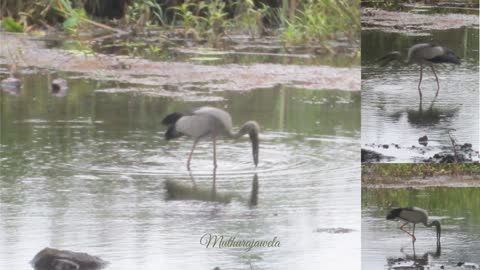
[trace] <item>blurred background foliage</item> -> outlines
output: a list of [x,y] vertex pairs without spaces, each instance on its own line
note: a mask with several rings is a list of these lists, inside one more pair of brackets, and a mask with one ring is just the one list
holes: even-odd
[[140,32],[146,27],[159,27],[176,30],[186,37],[194,40],[205,39],[214,39],[230,34],[247,34],[254,38],[266,35],[278,35],[288,44],[296,45],[315,44],[325,40],[340,39],[346,39],[356,43],[360,35],[360,0],[270,0],[266,1],[250,0],[205,0],[201,1],[187,0],[169,0],[165,1],[155,0],[41,0],[37,1],[17,0],[0,0],[0,14],[4,30],[17,32],[26,31],[40,27],[47,28],[58,28],[58,26],[71,33],[77,33],[79,28],[90,26],[102,27],[108,29],[107,25]]

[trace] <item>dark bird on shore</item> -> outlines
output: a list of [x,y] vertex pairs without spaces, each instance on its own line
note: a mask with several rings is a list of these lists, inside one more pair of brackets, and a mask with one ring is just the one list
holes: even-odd
[[[440,242],[441,230],[441,226],[439,221],[435,220],[428,222],[428,215],[427,211],[421,208],[415,207],[409,207],[407,208],[397,208],[390,211],[386,217],[387,220],[398,220],[405,223],[399,227],[400,229],[411,236],[413,241],[416,241],[415,232],[415,225],[420,223],[427,227],[435,226],[436,228],[437,246]],[[403,227],[409,223],[413,224],[413,234],[403,229]]]
[[[434,64],[445,63],[449,63],[458,65],[461,63],[459,59],[451,50],[446,47],[434,44],[428,43],[421,43],[413,46],[409,48],[407,58],[403,63],[410,64],[415,63],[420,65],[420,79],[418,85],[418,89],[421,100],[422,98],[422,94],[420,86],[421,86],[423,69],[424,65],[430,66],[435,76],[436,81],[437,85],[437,89],[435,97],[437,97],[439,92],[440,86],[438,78],[434,68]],[[397,51],[394,51],[387,54],[378,60],[378,62],[381,62],[381,66],[384,66],[390,62],[394,60],[401,61],[401,53]]]
[[247,121],[236,133],[233,130],[232,120],[230,114],[223,110],[211,107],[199,107],[186,112],[176,112],[168,115],[162,120],[162,124],[168,126],[165,137],[168,141],[185,135],[194,139],[193,145],[187,161],[187,167],[190,171],[190,163],[193,152],[200,139],[211,139],[213,142],[213,157],[214,167],[217,168],[216,153],[216,140],[217,136],[224,136],[230,138],[236,139],[248,134],[252,144],[252,151],[254,163],[257,167],[259,155],[259,126],[257,122],[253,121]]

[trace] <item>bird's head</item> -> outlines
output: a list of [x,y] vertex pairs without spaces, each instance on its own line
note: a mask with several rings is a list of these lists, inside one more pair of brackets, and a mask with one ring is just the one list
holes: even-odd
[[252,144],[252,150],[253,160],[256,167],[258,165],[259,157],[259,136],[260,128],[257,122],[253,121],[248,121],[242,126],[242,130],[244,133],[248,133]]
[[259,126],[256,122],[252,122],[254,123],[254,128],[249,132],[249,136],[252,144],[252,150],[253,158],[255,166],[259,165],[258,164],[259,158]]
[[441,226],[439,221],[435,220],[431,222],[431,226],[432,225],[436,227],[436,231],[437,243],[438,244],[440,243],[441,231]]

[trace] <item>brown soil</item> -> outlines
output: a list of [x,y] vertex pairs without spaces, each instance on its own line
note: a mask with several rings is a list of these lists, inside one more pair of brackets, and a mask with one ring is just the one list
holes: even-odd
[[271,87],[281,84],[299,88],[314,89],[335,89],[353,91],[360,91],[360,67],[344,68],[337,68],[326,66],[311,66],[268,64],[261,64],[243,65],[235,64],[214,66],[189,63],[169,62],[156,62],[144,59],[97,54],[91,55],[69,52],[59,49],[50,49],[43,47],[43,42],[34,39],[26,35],[12,34],[0,32],[0,39],[5,46],[0,46],[0,57],[8,59],[17,58],[17,64],[20,68],[33,67],[80,73],[87,78],[102,80],[109,80],[151,86],[169,85],[200,84],[215,91],[240,91]]

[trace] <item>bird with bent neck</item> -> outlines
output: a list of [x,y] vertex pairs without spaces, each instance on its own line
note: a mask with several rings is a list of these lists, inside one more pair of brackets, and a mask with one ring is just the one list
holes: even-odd
[[213,142],[213,156],[214,168],[217,168],[216,151],[216,140],[217,136],[224,136],[229,138],[236,139],[248,134],[252,145],[253,162],[257,167],[259,158],[259,136],[260,128],[258,123],[254,121],[248,121],[242,125],[237,132],[233,131],[233,126],[230,114],[224,110],[212,107],[204,106],[184,112],[177,112],[169,114],[162,120],[162,124],[168,127],[164,137],[168,140],[178,138],[184,135],[195,139],[187,161],[187,169],[190,170],[190,162],[195,148],[200,139],[211,139]]
[[[411,236],[413,241],[416,241],[415,232],[415,225],[419,223],[423,224],[424,226],[429,227],[435,226],[436,228],[437,245],[441,244],[440,243],[441,231],[441,226],[439,221],[435,220],[428,222],[428,212],[422,208],[414,207],[409,207],[405,208],[397,208],[393,209],[387,214],[386,219],[389,220],[397,220],[405,222],[400,228],[403,231]],[[412,234],[402,228],[409,223],[413,223],[413,232]]]
[[440,85],[439,80],[434,68],[434,64],[443,64],[445,63],[459,65],[461,64],[460,60],[449,48],[435,44],[431,43],[421,43],[413,45],[409,48],[407,58],[405,61],[402,61],[400,52],[396,51],[388,53],[381,58],[376,61],[382,66],[384,66],[390,62],[395,60],[403,63],[408,65],[414,63],[420,65],[420,79],[418,85],[418,90],[421,101],[422,99],[422,92],[420,87],[422,82],[424,64],[430,66],[436,79],[437,87],[435,98],[437,97],[440,89]]

